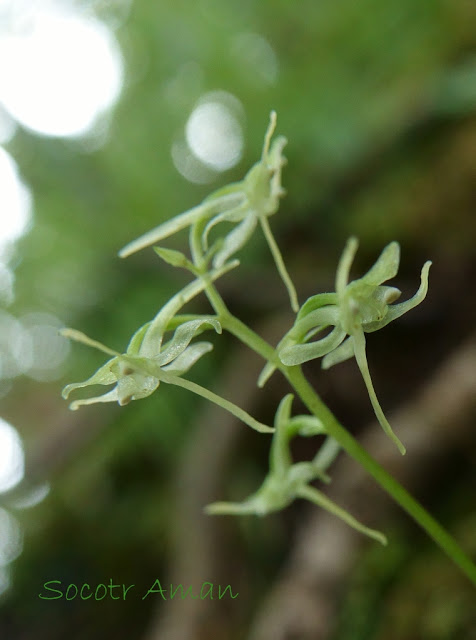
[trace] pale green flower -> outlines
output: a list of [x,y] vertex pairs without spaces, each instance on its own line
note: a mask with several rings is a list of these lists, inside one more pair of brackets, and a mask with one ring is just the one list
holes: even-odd
[[219,502],[206,506],[206,513],[213,515],[241,515],[254,514],[262,516],[285,508],[298,498],[306,499],[332,513],[357,530],[386,545],[386,539],[384,535],[361,524],[353,516],[330,500],[310,483],[318,479],[325,482],[329,482],[326,470],[334,460],[339,450],[339,445],[329,437],[311,462],[293,463],[289,447],[290,440],[297,435],[306,437],[325,434],[325,427],[316,417],[303,415],[291,417],[292,394],[288,394],[281,401],[275,416],[275,427],[270,454],[270,470],[259,490],[241,503]]
[[150,324],[143,326],[132,338],[125,353],[121,354],[112,350],[82,333],[71,329],[64,329],[61,334],[100,350],[114,356],[86,381],[67,385],[63,391],[63,397],[67,398],[73,390],[94,385],[115,385],[114,389],[99,396],[74,401],[71,405],[71,409],[76,410],[81,406],[102,402],[111,402],[116,401],[122,406],[127,404],[132,400],[142,399],[152,394],[159,386],[161,379],[157,367],[163,372],[181,376],[185,373],[206,353],[212,349],[212,343],[206,342],[190,343],[193,338],[205,328],[213,328],[221,334],[221,326],[217,319],[212,317],[202,317],[183,323],[176,330],[172,339],[164,345],[157,355],[146,357],[142,355],[145,337],[150,328]]
[[167,221],[125,246],[119,253],[120,257],[126,257],[137,251],[154,244],[185,228],[196,227],[200,229],[201,243],[203,252],[208,251],[208,239],[210,231],[222,222],[227,222],[235,224],[234,228],[216,242],[213,251],[208,255],[213,255],[213,266],[220,269],[227,260],[243,247],[250,238],[259,222],[266,237],[280,275],[287,288],[293,310],[297,312],[298,308],[297,295],[269,226],[268,218],[278,210],[280,198],[286,193],[281,184],[281,171],[286,161],[281,152],[288,141],[282,136],[278,136],[271,144],[271,139],[276,126],[276,114],[273,110],[270,117],[270,123],[265,136],[261,159],[248,172],[242,181],[228,185],[215,191],[199,205]]
[[[67,385],[63,391],[63,397],[67,398],[72,391],[94,385],[115,385],[113,389],[102,395],[74,401],[70,406],[73,411],[84,405],[116,401],[121,405],[127,404],[132,400],[142,399],[152,394],[162,382],[179,386],[199,395],[220,406],[257,431],[264,433],[272,433],[273,429],[256,420],[246,412],[234,404],[197,384],[182,377],[201,357],[212,349],[212,344],[208,342],[191,343],[194,337],[211,328],[221,334],[221,324],[215,316],[185,315],[176,315],[180,309],[207,286],[208,281],[213,281],[237,265],[236,260],[208,273],[206,278],[201,277],[186,286],[168,301],[151,322],[147,323],[134,333],[124,354],[119,353],[73,329],[63,329],[62,334],[72,339],[103,351],[112,357],[86,381]],[[181,260],[177,252],[161,256],[170,261]],[[174,335],[164,344],[164,336],[175,329]]]
[[[212,345],[208,342],[190,343],[195,336],[210,327],[221,334],[221,326],[216,318],[209,316],[189,316],[185,318],[176,315],[184,305],[205,289],[207,283],[201,278],[197,278],[172,297],[160,310],[153,320],[140,327],[131,338],[125,354],[121,354],[75,330],[69,329],[62,330],[63,335],[103,351],[113,357],[86,381],[68,385],[63,392],[65,399],[75,389],[95,385],[116,385],[114,389],[100,396],[76,401],[70,405],[73,410],[87,404],[116,401],[123,405],[131,401],[146,397],[156,391],[160,381],[158,376],[150,375],[144,369],[146,361],[149,360],[147,369],[152,365],[158,366],[163,371],[180,376],[187,372],[199,358],[212,349]],[[212,281],[238,265],[236,261],[220,269],[211,271],[209,275]],[[173,338],[163,345],[164,335],[172,328],[176,329]]]
[[[405,449],[393,432],[378,402],[370,375],[365,350],[365,334],[382,328],[422,302],[428,291],[428,275],[431,262],[426,262],[422,269],[420,287],[414,296],[405,302],[398,304],[392,304],[402,293],[396,288],[381,285],[398,273],[400,251],[398,243],[392,242],[383,251],[374,266],[361,278],[349,283],[348,279],[351,266],[359,242],[352,237],[347,244],[338,266],[336,278],[336,293],[319,294],[309,298],[299,311],[294,325],[278,345],[278,357],[287,366],[299,365],[315,358],[323,357],[322,368],[327,369],[336,364],[355,356],[367,388],[372,405],[382,428],[397,445],[401,452],[405,454]],[[275,369],[271,364],[263,370],[259,381],[262,386]],[[308,340],[330,327],[334,328],[324,337],[312,342]]]

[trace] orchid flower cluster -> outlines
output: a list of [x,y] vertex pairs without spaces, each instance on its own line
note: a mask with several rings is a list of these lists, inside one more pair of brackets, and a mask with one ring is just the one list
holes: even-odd
[[[176,385],[198,394],[217,404],[259,432],[273,433],[270,455],[270,471],[260,489],[243,503],[216,502],[207,508],[209,514],[264,514],[284,508],[297,498],[303,498],[330,511],[356,529],[383,543],[386,539],[382,534],[363,525],[310,484],[315,481],[329,482],[327,470],[344,444],[338,441],[330,424],[317,415],[291,415],[293,397],[290,393],[281,400],[272,427],[262,424],[236,405],[184,377],[198,360],[212,350],[212,343],[194,339],[210,329],[216,333],[228,330],[265,358],[266,364],[258,381],[261,387],[277,368],[293,383],[293,372],[303,363],[321,357],[324,370],[354,356],[361,372],[376,415],[384,431],[404,454],[405,449],[391,428],[378,402],[370,376],[365,349],[365,334],[382,328],[423,301],[427,292],[430,261],[422,267],[420,288],[411,299],[399,304],[393,304],[400,295],[400,290],[382,284],[397,274],[399,263],[399,245],[394,241],[386,247],[372,268],[360,279],[349,282],[350,269],[358,246],[355,238],[349,239],[338,265],[334,292],[313,295],[299,308],[297,295],[270,227],[268,218],[277,212],[284,191],[281,184],[281,174],[285,161],[283,150],[287,141],[281,135],[272,141],[276,125],[276,114],[272,111],[260,159],[240,181],[217,190],[199,205],[165,222],[126,246],[119,254],[122,258],[188,228],[190,240],[190,258],[180,251],[154,246],[157,255],[170,265],[187,269],[194,277],[193,281],[172,297],[152,319],[134,333],[124,353],[120,353],[72,329],[63,329],[63,335],[102,351],[112,357],[84,382],[67,385],[63,393],[65,399],[73,391],[94,385],[115,386],[104,394],[74,401],[70,406],[74,410],[83,405],[116,401],[121,405],[150,396],[163,383]],[[245,245],[259,225],[263,231],[296,317],[294,324],[274,349],[229,312],[214,283],[240,263],[233,258]],[[293,463],[288,444],[294,436],[307,437],[325,434],[325,441],[312,461]],[[201,293],[205,293],[215,312],[209,315],[182,314],[183,307]],[[232,230],[220,235],[223,222],[233,223]],[[295,381],[294,388],[299,393],[299,384]]]

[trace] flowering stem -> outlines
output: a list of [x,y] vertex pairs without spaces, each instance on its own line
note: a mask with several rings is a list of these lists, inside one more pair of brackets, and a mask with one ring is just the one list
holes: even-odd
[[230,313],[214,285],[210,284],[205,291],[212,305],[219,316],[222,326],[250,348],[277,367],[283,374],[312,414],[322,421],[328,434],[354,459],[372,476],[375,480],[427,533],[466,575],[476,587],[476,566],[460,547],[456,541],[357,441],[338,421],[311,386],[303,374],[300,366],[286,366],[280,362],[273,347],[251,329]]
[[309,410],[323,421],[329,434],[339,443],[344,450],[368,471],[382,488],[411,516],[458,566],[476,586],[476,566],[464,552],[453,537],[448,534],[443,528],[388,472],[384,470],[337,420],[309,384],[299,367],[290,367],[285,375]]

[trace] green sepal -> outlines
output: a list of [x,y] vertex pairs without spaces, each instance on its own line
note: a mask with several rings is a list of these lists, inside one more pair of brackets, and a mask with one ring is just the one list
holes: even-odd
[[245,245],[255,230],[257,223],[256,217],[248,216],[231,231],[225,236],[221,247],[213,257],[213,265],[216,269],[222,267],[230,257]]
[[138,355],[145,335],[149,328],[151,322],[147,322],[136,331],[133,335],[129,343],[127,348],[126,353],[130,355]]
[[360,280],[371,285],[379,285],[386,281],[391,279],[397,275],[399,267],[400,257],[400,248],[398,243],[394,241],[389,244],[384,248],[376,262]]
[[65,386],[62,392],[62,396],[65,400],[68,398],[71,392],[77,389],[93,385],[109,385],[116,382],[116,376],[111,370],[111,365],[119,359],[116,357],[107,362],[102,366],[88,379],[82,382],[69,384]]
[[416,293],[408,300],[404,302],[389,306],[387,313],[382,321],[373,323],[367,323],[365,327],[365,332],[372,332],[380,329],[409,311],[420,304],[426,297],[428,290],[428,285],[429,271],[432,264],[432,261],[426,261],[422,268],[421,275],[421,283]]
[[335,349],[326,355],[323,359],[321,365],[322,369],[326,370],[330,368],[336,364],[346,361],[354,356],[354,352],[353,339],[351,335]]

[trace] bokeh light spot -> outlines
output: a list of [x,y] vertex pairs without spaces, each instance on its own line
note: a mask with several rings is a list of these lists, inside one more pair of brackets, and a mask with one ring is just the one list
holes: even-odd
[[0,104],[0,144],[5,144],[9,142],[13,137],[15,133],[17,128],[17,124],[14,119],[10,116]]
[[31,221],[31,212],[32,200],[30,192],[20,179],[16,163],[6,151],[0,147],[0,258],[4,246],[13,242],[23,235],[28,229]]
[[[14,487],[23,479],[24,473],[24,457],[23,446],[19,435],[17,431],[11,424],[0,418],[0,492],[4,492]],[[2,559],[2,551],[0,547],[0,564],[3,564]],[[0,519],[0,530],[3,525]],[[0,517],[3,510],[0,508]],[[3,538],[0,532],[0,540]]]
[[10,575],[9,571],[4,567],[0,567],[0,595],[7,591],[10,586],[11,582]]
[[42,313],[31,313],[21,317],[20,322],[28,333],[31,341],[32,359],[30,368],[26,373],[30,377],[40,381],[50,381],[58,379],[63,373],[63,365],[68,357],[70,350],[70,341],[59,334],[59,328],[65,325],[56,317],[50,314]]
[[33,359],[32,339],[29,333],[18,320],[8,313],[0,310],[0,379],[11,379],[26,372],[32,367]]
[[50,486],[48,483],[44,483],[38,486],[37,486],[30,490],[19,498],[16,499],[12,505],[15,509],[26,509],[31,508],[37,505],[43,501],[50,491]]
[[21,528],[17,520],[7,511],[0,507],[0,568],[3,568],[17,558],[21,553],[23,545],[23,536]]
[[5,306],[9,306],[13,302],[14,296],[14,275],[12,270],[0,261],[0,304],[4,304]]
[[193,111],[186,124],[185,131],[186,141],[191,151],[203,164],[217,171],[224,171],[231,168],[237,164],[241,158],[243,147],[243,133],[239,118],[241,103],[233,96],[225,92],[214,92],[204,96]]
[[218,172],[204,165],[190,150],[185,140],[179,139],[172,144],[171,153],[174,164],[178,171],[190,182],[198,184],[207,184],[214,181],[218,177]]
[[31,3],[29,10],[21,4],[18,13],[24,12],[24,19],[14,21],[11,29],[2,31],[0,39],[0,59],[9,61],[0,67],[0,100],[8,112],[22,125],[38,133],[53,136],[78,136],[84,134],[94,125],[96,118],[116,101],[122,85],[123,65],[118,45],[112,33],[103,23],[65,3]]
[[270,44],[264,37],[257,33],[245,32],[237,35],[233,38],[231,50],[236,59],[238,68],[243,70],[246,75],[247,79],[257,86],[263,85],[267,86],[274,85],[277,81],[279,68],[278,59],[274,50]]

